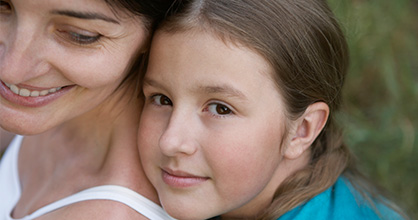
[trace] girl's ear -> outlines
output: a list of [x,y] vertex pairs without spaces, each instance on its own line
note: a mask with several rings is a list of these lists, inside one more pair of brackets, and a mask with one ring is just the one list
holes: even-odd
[[288,159],[296,159],[304,153],[311,145],[322,130],[326,123],[329,115],[329,109],[328,105],[323,102],[317,102],[309,106],[301,117],[296,120],[295,129],[290,134],[291,140],[284,153],[284,157]]

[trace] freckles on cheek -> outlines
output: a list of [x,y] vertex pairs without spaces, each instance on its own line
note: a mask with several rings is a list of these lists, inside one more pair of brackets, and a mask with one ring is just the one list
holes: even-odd
[[161,131],[159,127],[158,125],[157,127],[156,121],[159,119],[155,119],[147,114],[147,111],[143,111],[139,126],[138,135],[138,143],[142,144],[144,148],[148,148],[155,147],[159,144],[158,143]]
[[[232,148],[225,150],[215,150],[211,153],[215,156],[211,157],[212,159],[212,168],[216,173],[223,181],[227,182],[233,187],[239,185],[243,185],[242,183],[250,183],[252,179],[258,182],[258,181],[266,178],[268,172],[264,172],[271,169],[269,164],[273,164],[272,160],[276,160],[276,157],[265,158],[267,156],[263,154],[259,154],[248,146],[242,145],[242,148]],[[244,184],[249,185],[251,184]]]
[[141,159],[141,163],[143,164],[144,168],[149,168],[147,167],[153,166],[153,164],[157,162],[156,160],[156,156],[155,156],[157,149],[155,145],[155,138],[151,136],[150,135],[150,134],[146,132],[140,131],[138,137],[138,148]]

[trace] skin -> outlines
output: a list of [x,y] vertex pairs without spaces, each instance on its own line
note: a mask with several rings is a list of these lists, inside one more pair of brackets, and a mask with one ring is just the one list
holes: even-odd
[[271,76],[272,70],[266,61],[256,53],[238,44],[226,43],[210,32],[197,30],[172,34],[158,32],[153,40],[149,65],[145,78],[143,90],[146,100],[140,122],[138,144],[144,169],[148,177],[157,190],[162,205],[171,216],[181,219],[202,219],[220,215],[226,218],[247,218],[255,215],[268,205],[276,189],[285,178],[308,163],[310,153],[308,149],[325,122],[328,112],[327,106],[322,103],[312,105],[302,117],[292,122],[287,118],[284,102]]
[[[1,29],[0,62],[0,78],[2,82],[16,85],[20,87],[40,91],[46,89],[61,87],[67,87],[59,99],[47,105],[34,108],[26,108],[1,95],[1,125],[7,130],[21,134],[37,134],[63,123],[72,123],[69,121],[91,110],[110,96],[125,76],[125,69],[144,41],[146,36],[144,30],[138,30],[137,26],[142,25],[139,19],[124,19],[119,21],[108,6],[102,1],[73,1],[69,2],[43,1],[31,2],[16,0],[9,3],[10,10],[2,9]],[[121,24],[118,24],[100,19],[79,19],[61,13],[67,10],[99,13]],[[103,35],[97,42],[85,43],[91,41],[86,37],[86,42],[80,41],[73,36],[78,34],[93,37]],[[75,123],[79,126],[79,122]]]
[[[141,50],[147,37],[147,32],[143,26],[141,18],[133,16],[123,16],[124,11],[116,10],[117,14],[102,0],[80,0],[64,1],[42,0],[36,1],[12,0],[1,1],[0,38],[0,125],[4,129],[17,134],[30,135],[24,138],[19,155],[19,174],[22,190],[22,195],[11,216],[18,218],[25,216],[47,204],[90,187],[105,184],[115,184],[130,188],[158,203],[154,190],[147,181],[142,170],[136,146],[136,134],[141,106],[140,101],[125,94],[134,94],[134,89],[131,83],[118,87],[127,74],[130,64]],[[98,200],[78,203],[58,210],[41,217],[42,219],[83,219],[142,219],[140,215],[130,208],[117,202]],[[62,89],[44,96],[26,97],[12,93],[6,83],[33,92],[62,87]],[[78,15],[82,14],[95,15],[88,18]]]
[[6,131],[0,127],[0,152],[3,152],[7,147],[12,139],[13,139],[14,135],[15,134]]

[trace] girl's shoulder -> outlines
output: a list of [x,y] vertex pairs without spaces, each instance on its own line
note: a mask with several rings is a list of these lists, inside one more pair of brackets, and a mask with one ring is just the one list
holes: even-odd
[[339,177],[334,185],[303,204],[289,211],[279,218],[279,220],[284,220],[291,219],[295,220],[304,219],[381,219],[403,219],[398,213],[386,205],[385,204],[385,199],[376,200],[368,198],[353,187],[349,180],[344,177]]

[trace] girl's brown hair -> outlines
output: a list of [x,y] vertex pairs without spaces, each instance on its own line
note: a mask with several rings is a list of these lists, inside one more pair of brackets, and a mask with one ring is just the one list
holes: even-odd
[[[352,157],[342,138],[342,133],[335,121],[335,113],[341,106],[341,92],[348,67],[348,50],[345,38],[334,16],[325,0],[196,0],[187,3],[185,8],[174,16],[167,19],[161,25],[158,30],[169,33],[188,31],[208,31],[217,35],[224,41],[241,44],[251,49],[263,57],[269,62],[272,67],[277,86],[286,103],[288,117],[293,120],[302,115],[308,106],[316,102],[324,102],[330,107],[330,114],[326,126],[311,146],[311,158],[308,166],[289,177],[279,186],[269,207],[256,218],[259,219],[276,219],[288,211],[332,186],[340,175],[344,172],[349,179],[363,182],[352,162]],[[366,189],[373,189],[366,184]]]

